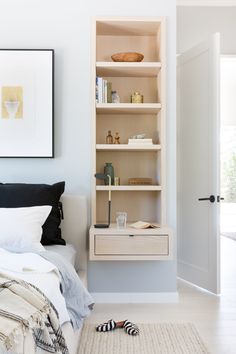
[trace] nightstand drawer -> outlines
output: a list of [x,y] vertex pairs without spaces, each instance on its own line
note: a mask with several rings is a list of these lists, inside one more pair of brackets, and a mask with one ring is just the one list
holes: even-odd
[[109,235],[95,234],[94,237],[94,246],[95,255],[100,256],[112,255],[117,256],[169,256],[169,235],[132,235],[134,236],[126,235]]

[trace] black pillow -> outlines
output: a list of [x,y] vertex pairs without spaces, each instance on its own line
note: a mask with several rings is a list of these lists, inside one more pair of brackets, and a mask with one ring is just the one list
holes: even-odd
[[65,182],[59,182],[53,185],[41,184],[34,184],[14,183],[0,184],[0,208],[6,208],[27,207],[34,206],[51,205],[52,209],[48,217],[43,226],[43,233],[42,237],[41,242],[44,245],[58,244],[65,245],[65,240],[61,236],[61,229],[59,228],[62,216],[62,210],[60,200],[60,198],[64,191],[65,187]]

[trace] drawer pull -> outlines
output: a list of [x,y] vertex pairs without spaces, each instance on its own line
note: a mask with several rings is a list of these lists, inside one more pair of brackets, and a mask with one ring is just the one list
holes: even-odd
[[130,234],[129,237],[134,237],[134,235],[132,234]]

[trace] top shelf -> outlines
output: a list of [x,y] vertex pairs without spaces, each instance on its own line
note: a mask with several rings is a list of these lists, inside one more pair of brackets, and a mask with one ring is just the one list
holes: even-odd
[[96,25],[96,29],[97,35],[118,35],[149,36],[156,36],[163,18],[159,17],[152,18],[152,19],[143,17],[145,18],[129,18],[131,19],[123,18],[97,18]]
[[157,76],[161,68],[161,63],[159,62],[104,62],[98,61],[96,65],[97,76],[114,77],[125,77],[123,76],[132,77],[153,77]]

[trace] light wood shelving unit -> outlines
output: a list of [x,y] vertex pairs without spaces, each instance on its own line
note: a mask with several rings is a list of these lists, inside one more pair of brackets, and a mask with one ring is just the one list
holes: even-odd
[[[147,185],[139,186],[141,185],[123,185],[121,186],[111,186],[111,190],[114,191],[161,191],[161,186]],[[108,191],[109,189],[109,187],[107,186],[100,185],[96,186],[96,188],[97,191]]]
[[139,115],[144,114],[148,115],[152,114],[156,114],[160,111],[161,107],[161,103],[143,103],[141,106],[140,104],[122,103],[116,104],[112,103],[106,104],[108,103],[100,103],[96,105],[96,110],[97,114],[132,114]]
[[159,72],[161,67],[161,63],[157,62],[150,63],[146,62],[97,62],[96,65],[97,75],[100,76],[118,77],[122,77],[125,75],[131,77],[153,77],[157,76]]
[[158,144],[149,145],[139,144],[135,145],[137,144],[118,144],[120,145],[112,144],[114,145],[106,144],[97,144],[96,146],[96,150],[99,151],[157,151],[161,149],[161,146]]
[[[103,171],[105,162],[112,162],[116,176],[120,176],[121,186],[112,186],[112,222],[115,223],[115,216],[117,211],[126,211],[128,215],[128,223],[142,220],[166,225],[166,142],[165,137],[166,92],[165,18],[155,18],[98,18],[94,21],[92,50],[92,174]],[[157,231],[142,230],[141,234],[147,236],[143,255],[140,249],[140,243],[145,242],[145,238],[140,238],[140,232],[133,229],[131,236],[139,235],[137,239],[133,237],[130,244],[130,229],[122,232],[124,239],[108,238],[108,235],[112,236],[120,234],[113,225],[109,229],[99,230],[92,227],[90,231],[90,260],[137,260],[170,259],[172,255],[172,231],[165,226]],[[108,188],[92,176],[92,224],[107,222],[107,213]],[[95,94],[95,82],[96,76],[102,77],[112,83],[112,89],[117,91],[122,103],[96,103]],[[141,62],[112,62],[111,57],[112,53],[131,51],[143,53],[145,59]],[[145,133],[147,138],[153,138],[153,145],[128,145],[128,138],[133,135]],[[134,177],[148,177],[153,179],[153,185],[128,185],[128,179]],[[119,248],[123,253],[125,246],[130,247],[131,243],[135,246],[137,241],[137,254],[122,253],[113,255],[111,250],[114,240],[114,248],[119,244]],[[121,145],[111,145],[105,144],[106,137],[108,130],[112,131],[113,136],[119,131]],[[135,91],[139,91],[144,97],[144,104],[130,104],[130,95]],[[164,243],[159,240],[164,231]],[[162,253],[157,252],[160,243]],[[150,250],[151,248],[155,249],[155,255]],[[96,249],[96,244],[99,248],[99,253]],[[105,248],[106,240],[109,244]]]

